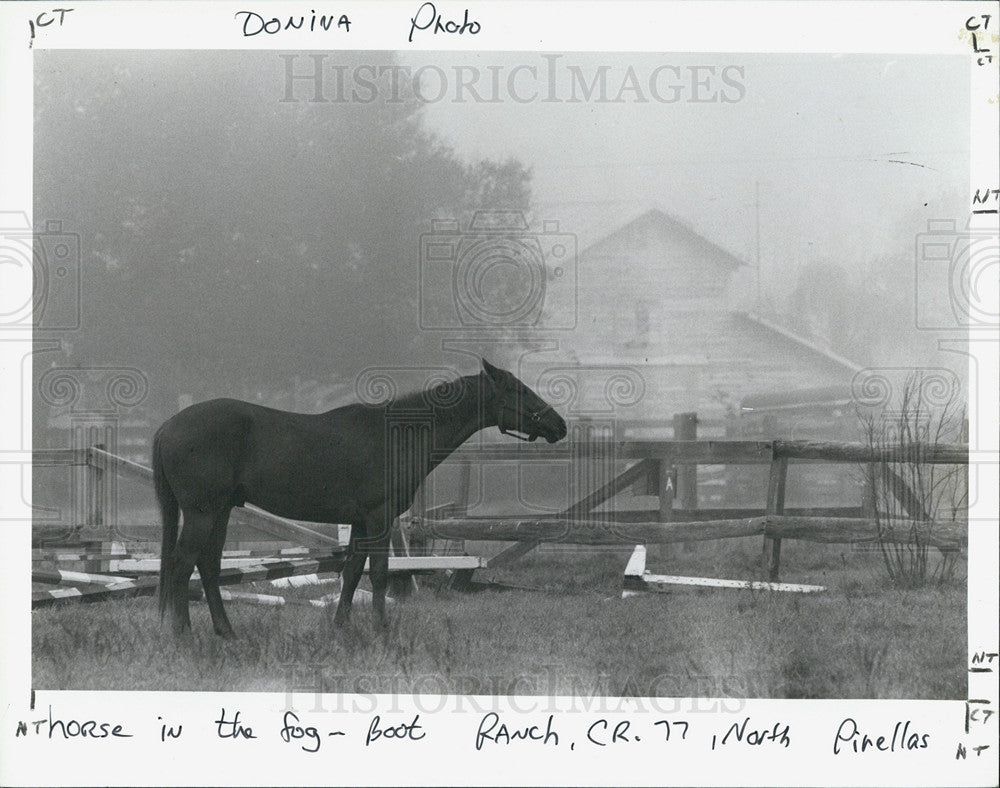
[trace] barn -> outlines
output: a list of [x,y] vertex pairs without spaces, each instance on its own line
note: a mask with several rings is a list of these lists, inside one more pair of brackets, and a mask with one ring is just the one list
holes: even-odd
[[[571,329],[551,332],[559,348],[530,356],[525,365],[533,374],[527,375],[544,390],[548,379],[575,369],[575,399],[563,403],[571,416],[596,416],[613,412],[617,420],[662,421],[679,412],[696,412],[703,425],[718,424],[739,414],[741,401],[747,396],[820,387],[848,387],[860,366],[824,348],[820,341],[800,336],[755,313],[752,267],[659,208],[648,208],[604,231],[583,230],[602,223],[582,214],[560,224],[577,238],[575,320]],[[572,322],[563,318],[556,322],[565,326]]]
[[[575,315],[549,315],[554,349],[525,355],[520,366],[524,378],[577,425],[587,425],[580,438],[591,441],[600,433],[620,439],[629,437],[774,439],[798,437],[861,440],[860,424],[850,403],[851,384],[863,367],[829,350],[819,338],[804,337],[757,313],[754,268],[666,212],[654,207],[623,213],[552,209],[547,213],[563,217],[558,229],[576,237]],[[813,506],[852,503],[860,494],[853,469],[828,467],[794,472],[789,480],[788,500]],[[760,468],[701,469],[696,484],[698,506],[743,505],[761,496],[766,485]],[[690,414],[673,423],[675,414]],[[528,497],[520,488],[518,501]]]

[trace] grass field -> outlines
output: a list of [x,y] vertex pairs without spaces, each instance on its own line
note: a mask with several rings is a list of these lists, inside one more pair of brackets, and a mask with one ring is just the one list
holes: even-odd
[[[966,581],[964,564],[949,582],[912,589],[891,587],[875,553],[785,540],[782,557],[782,580],[826,585],[827,593],[807,595],[727,590],[692,590],[620,599],[621,578],[630,550],[535,551],[502,574],[502,580],[540,590],[489,591],[467,594],[424,587],[411,598],[390,607],[392,622],[387,632],[375,631],[367,608],[356,606],[350,628],[334,630],[331,608],[268,608],[227,601],[237,638],[226,642],[212,634],[206,604],[192,603],[193,634],[177,642],[160,623],[153,598],[141,598],[90,604],[66,604],[33,612],[33,685],[40,689],[310,691],[318,688],[329,692],[810,698],[828,697],[956,699],[966,695]],[[759,576],[760,539],[704,543],[691,553],[678,546],[649,550],[650,571],[745,579]],[[283,593],[309,595],[307,589]]]

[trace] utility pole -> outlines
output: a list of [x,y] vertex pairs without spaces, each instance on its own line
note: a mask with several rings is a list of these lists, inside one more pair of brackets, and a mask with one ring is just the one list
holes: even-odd
[[756,268],[756,311],[759,317],[761,314],[761,265],[760,242],[760,198],[759,179],[755,183],[755,246]]

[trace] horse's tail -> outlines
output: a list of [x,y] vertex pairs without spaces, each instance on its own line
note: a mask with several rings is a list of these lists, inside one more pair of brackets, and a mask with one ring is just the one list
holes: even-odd
[[178,534],[179,514],[179,505],[166,477],[161,454],[161,433],[158,431],[154,438],[152,460],[155,492],[160,507],[163,529],[162,535],[158,595],[161,620],[172,601],[173,594],[172,579],[173,558]]

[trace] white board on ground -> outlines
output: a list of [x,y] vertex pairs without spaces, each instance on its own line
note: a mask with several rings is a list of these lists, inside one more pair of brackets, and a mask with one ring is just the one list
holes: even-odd
[[[721,579],[715,578],[660,575],[645,573],[640,578],[650,591],[666,590],[662,587],[674,585],[719,588],[744,589],[766,591],[814,593],[826,591],[825,587],[815,585]],[[622,594],[623,598],[635,595],[643,591],[626,589]]]

